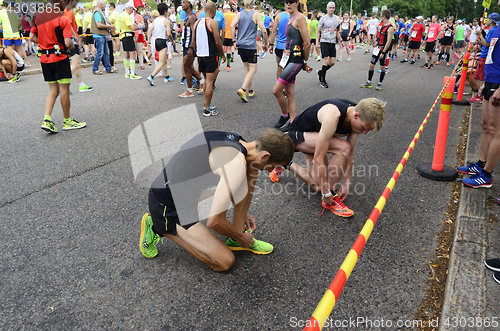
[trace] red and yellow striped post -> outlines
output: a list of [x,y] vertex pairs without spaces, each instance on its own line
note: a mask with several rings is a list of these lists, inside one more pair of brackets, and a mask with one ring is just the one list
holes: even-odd
[[459,86],[458,90],[457,99],[456,101],[453,101],[453,104],[462,105],[469,105],[469,101],[463,101],[462,99],[467,75],[469,58],[470,58],[470,54],[471,53],[467,52],[464,57],[463,61],[462,70]]
[[449,84],[448,82],[442,89],[409,146],[407,150],[382,194],[348,254],[330,285],[310,318],[307,322],[304,331],[318,331],[322,329],[338,299],[374,227],[405,165],[429,118],[444,90]]

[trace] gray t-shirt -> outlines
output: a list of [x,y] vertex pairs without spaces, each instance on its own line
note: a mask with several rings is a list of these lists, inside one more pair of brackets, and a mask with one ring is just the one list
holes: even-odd
[[338,16],[334,14],[331,18],[327,15],[323,15],[320,19],[318,24],[318,28],[322,28],[320,42],[335,43],[337,42],[337,33],[340,22],[340,20]]

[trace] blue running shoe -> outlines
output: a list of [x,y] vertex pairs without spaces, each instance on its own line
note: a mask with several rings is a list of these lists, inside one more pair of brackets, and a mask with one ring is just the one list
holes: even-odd
[[180,82],[181,85],[187,85],[187,83],[186,78],[183,78]]
[[490,188],[492,185],[492,178],[488,178],[484,175],[482,171],[470,177],[462,179],[463,184],[470,187],[475,188],[482,188],[482,187],[486,188]]
[[467,166],[463,166],[457,167],[457,171],[464,174],[469,174],[471,175],[479,173],[484,168],[479,167],[477,161],[475,164],[471,163],[468,163]]

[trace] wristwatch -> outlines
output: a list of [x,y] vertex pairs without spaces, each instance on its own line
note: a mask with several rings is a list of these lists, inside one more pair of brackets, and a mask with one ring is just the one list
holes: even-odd
[[331,191],[330,190],[327,194],[323,194],[322,192],[322,197],[327,198],[331,197],[332,195]]

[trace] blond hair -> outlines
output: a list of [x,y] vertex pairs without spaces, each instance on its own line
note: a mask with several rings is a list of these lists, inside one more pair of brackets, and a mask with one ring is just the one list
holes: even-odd
[[355,108],[360,115],[362,121],[368,123],[373,122],[373,128],[376,133],[382,126],[384,119],[385,112],[384,107],[386,106],[386,102],[380,100],[376,98],[365,98],[360,101]]
[[153,19],[159,17],[160,15],[158,10],[152,10],[151,13],[151,18]]
[[279,131],[275,129],[267,129],[256,141],[256,147],[258,151],[266,151],[270,153],[270,156],[267,163],[276,162],[286,164],[292,160],[295,149],[295,147],[290,137],[285,133]]

